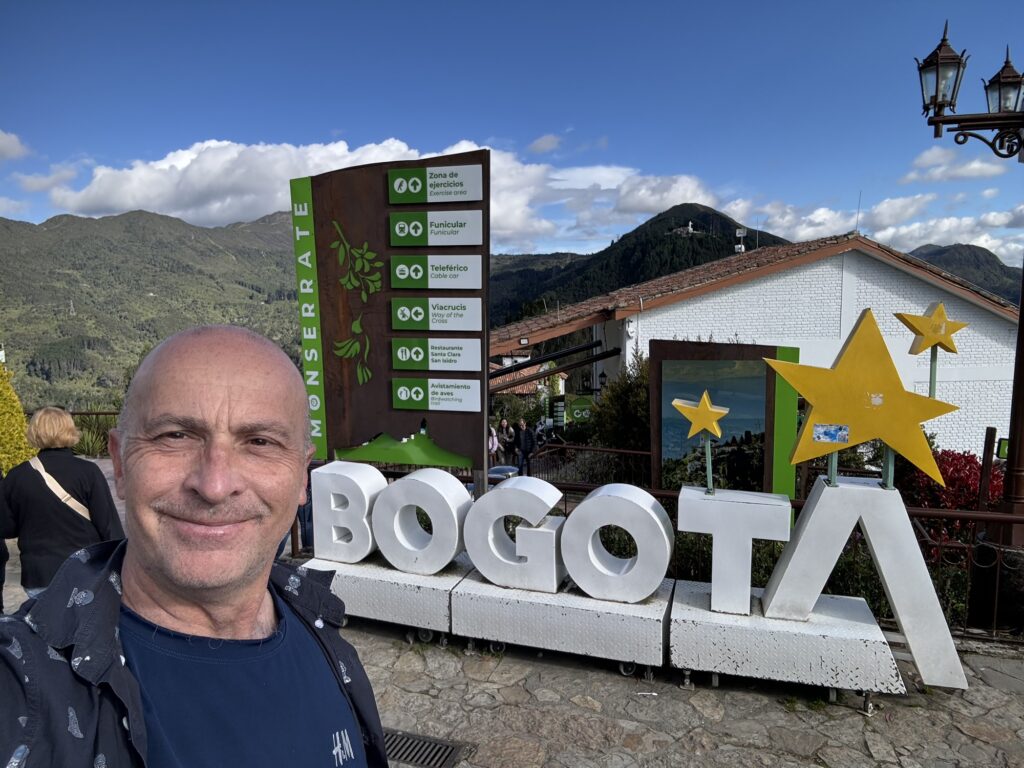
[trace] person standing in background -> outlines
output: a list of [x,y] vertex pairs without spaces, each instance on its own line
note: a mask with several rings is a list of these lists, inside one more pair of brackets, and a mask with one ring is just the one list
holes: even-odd
[[11,469],[0,487],[3,497],[0,507],[0,539],[17,538],[21,561],[21,583],[31,598],[46,588],[62,563],[74,552],[102,541],[124,539],[124,532],[106,479],[96,464],[75,456],[71,449],[79,440],[80,435],[70,414],[58,407],[44,407],[34,413],[28,425],[27,435],[28,443],[39,451],[36,457]]
[[519,427],[515,435],[515,448],[518,460],[518,474],[521,476],[526,475],[530,475],[530,459],[537,446],[536,438],[532,430],[528,428],[525,419],[520,418]]
[[515,431],[506,418],[502,418],[499,423],[497,430],[497,436],[499,445],[498,462],[500,464],[506,465],[511,463],[515,454]]

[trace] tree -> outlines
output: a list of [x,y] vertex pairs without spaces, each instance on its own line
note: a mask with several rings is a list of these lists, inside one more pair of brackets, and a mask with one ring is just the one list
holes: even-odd
[[649,360],[635,350],[624,372],[607,384],[592,412],[592,422],[596,443],[606,447],[627,450],[650,451],[651,444],[649,389]]
[[0,475],[5,475],[15,466],[31,458],[36,453],[29,445],[26,438],[27,422],[18,396],[13,387],[11,373],[4,364],[0,364]]

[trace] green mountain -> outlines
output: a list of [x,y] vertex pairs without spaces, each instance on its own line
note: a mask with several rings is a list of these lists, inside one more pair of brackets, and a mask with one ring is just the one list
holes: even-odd
[[[22,403],[28,410],[50,403],[77,409],[117,407],[129,372],[149,348],[174,331],[200,323],[236,323],[255,328],[297,355],[298,327],[289,214],[281,212],[247,223],[214,228],[197,227],[171,217],[138,211],[100,219],[60,215],[38,225],[0,218],[0,339]],[[492,260],[490,312],[492,326],[733,254],[738,223],[711,208],[686,203],[659,214],[595,254],[496,255]],[[924,246],[913,253],[988,290],[1017,301],[1021,270],[1007,266],[982,247],[960,246]],[[744,242],[748,249],[786,242],[770,234],[749,229]]]
[[[597,295],[732,255],[737,244],[736,231],[742,225],[714,209],[699,204],[681,204],[661,213],[616,240],[605,249],[588,257],[555,258],[559,255],[505,257],[524,261],[523,268],[494,270],[491,277],[491,325],[495,326]],[[744,241],[746,249],[783,244],[788,241],[766,232],[748,229]]]
[[981,288],[1019,305],[1020,297],[1022,272],[1021,268],[1008,266],[989,250],[979,246],[964,244],[957,244],[946,246],[927,244],[918,247],[909,253],[922,259]]
[[279,341],[286,348],[297,349],[296,292],[291,258],[290,223],[287,213],[273,214],[254,222],[210,229],[193,226],[175,218],[138,211],[99,220],[62,215],[38,225],[0,219],[0,336],[22,405],[29,409],[50,403],[78,409],[116,406],[123,392],[126,369],[135,366],[144,352],[170,333],[197,323],[221,322],[246,324]]

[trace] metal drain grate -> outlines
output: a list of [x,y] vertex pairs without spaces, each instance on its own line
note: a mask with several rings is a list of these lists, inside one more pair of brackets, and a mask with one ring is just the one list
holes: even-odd
[[386,754],[389,761],[414,768],[452,768],[460,758],[467,745],[458,743],[384,728]]

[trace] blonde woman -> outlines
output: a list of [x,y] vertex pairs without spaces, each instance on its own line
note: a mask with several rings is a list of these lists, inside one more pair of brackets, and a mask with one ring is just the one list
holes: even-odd
[[22,585],[32,598],[45,589],[61,564],[77,550],[107,540],[124,539],[124,532],[105,477],[96,464],[74,456],[71,449],[81,437],[71,416],[61,408],[44,407],[33,414],[27,430],[28,442],[39,451],[36,459],[12,468],[0,486],[0,538],[17,538],[21,559]]

